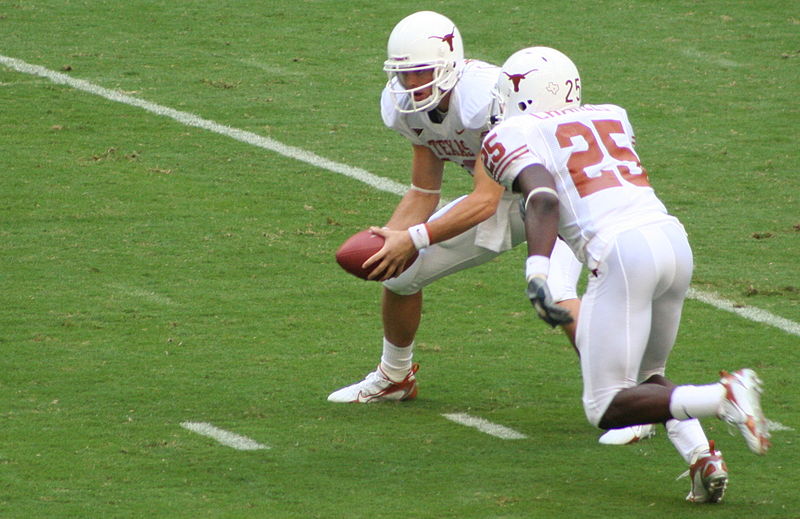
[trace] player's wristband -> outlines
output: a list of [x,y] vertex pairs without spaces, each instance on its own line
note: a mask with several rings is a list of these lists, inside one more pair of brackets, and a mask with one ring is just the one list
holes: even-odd
[[526,281],[530,281],[533,277],[542,277],[546,279],[549,271],[550,259],[549,257],[540,255],[534,255],[528,257],[526,261],[526,270],[525,268]]
[[412,183],[410,187],[410,190],[412,190],[420,192],[426,194],[434,195],[438,195],[441,193],[441,189],[428,189],[417,186]]
[[408,229],[411,239],[415,246],[417,250],[419,250],[428,247],[430,244],[430,238],[427,226],[427,223],[415,225]]

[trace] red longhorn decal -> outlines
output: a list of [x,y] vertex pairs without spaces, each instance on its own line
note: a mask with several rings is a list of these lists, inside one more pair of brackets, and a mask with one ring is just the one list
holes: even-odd
[[455,34],[455,27],[454,27],[452,32],[442,37],[438,36],[430,36],[429,39],[439,39],[445,42],[449,45],[450,51],[452,52],[454,51],[454,47],[453,43]]
[[532,69],[527,72],[523,74],[518,74],[510,75],[504,71],[504,73],[512,82],[514,86],[514,92],[519,92],[519,85],[522,80],[530,73],[539,69]]

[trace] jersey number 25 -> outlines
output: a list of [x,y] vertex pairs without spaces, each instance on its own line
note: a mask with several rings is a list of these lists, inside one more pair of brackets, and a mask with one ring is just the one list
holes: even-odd
[[592,127],[577,121],[559,124],[556,130],[556,138],[562,150],[574,146],[573,138],[580,136],[586,142],[587,150],[573,151],[568,158],[567,166],[580,197],[584,197],[601,190],[622,185],[617,175],[629,183],[640,186],[649,186],[647,174],[633,150],[627,147],[617,145],[616,141],[612,138],[613,134],[624,134],[622,122],[613,120],[591,120]]

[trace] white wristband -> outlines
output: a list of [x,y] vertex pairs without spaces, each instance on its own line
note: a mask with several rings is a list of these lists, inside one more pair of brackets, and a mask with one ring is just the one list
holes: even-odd
[[415,246],[417,250],[419,250],[428,247],[430,244],[430,239],[426,223],[415,225],[408,229],[411,239]]
[[530,281],[534,277],[542,277],[546,279],[549,271],[550,258],[542,255],[534,255],[528,257],[526,261],[526,269],[525,273],[526,277],[526,281]]

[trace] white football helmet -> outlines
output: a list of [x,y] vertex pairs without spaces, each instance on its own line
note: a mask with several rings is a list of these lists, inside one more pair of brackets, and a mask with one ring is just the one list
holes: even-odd
[[[463,44],[459,31],[453,22],[443,15],[430,11],[420,11],[406,17],[397,24],[390,35],[387,47],[388,58],[383,64],[389,78],[386,86],[393,98],[399,112],[410,113],[430,110],[436,107],[444,95],[454,87],[460,75],[464,60]],[[433,80],[425,85],[410,88],[404,87],[400,73],[433,69]],[[423,100],[415,101],[413,93],[432,86],[432,94]]]
[[493,122],[527,113],[556,110],[581,106],[581,89],[579,73],[573,62],[565,55],[559,51],[548,47],[530,47],[518,51],[510,56],[502,66],[493,95],[498,106],[496,110],[500,115],[495,117]]

